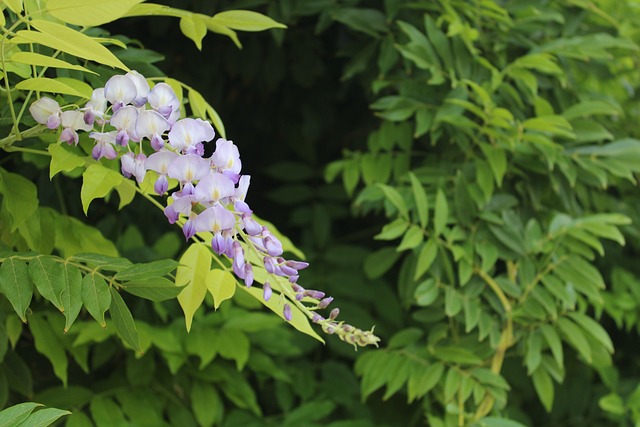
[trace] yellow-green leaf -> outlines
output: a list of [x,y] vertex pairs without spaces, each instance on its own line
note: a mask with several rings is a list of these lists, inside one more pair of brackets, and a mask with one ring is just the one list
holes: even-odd
[[[292,318],[289,322],[295,329],[312,337],[323,343],[325,341],[316,332],[312,327],[306,315],[293,303],[288,303],[291,307]],[[266,306],[284,320],[283,310],[284,306],[283,299],[274,294],[269,301],[264,301],[262,294],[262,289],[254,287],[248,288],[244,286],[240,286],[240,288],[247,292]]]
[[230,299],[235,294],[236,286],[236,281],[233,275],[229,271],[220,269],[213,269],[208,272],[206,278],[206,287],[213,297],[214,301],[214,308],[217,309],[223,301]]
[[134,6],[145,0],[48,0],[46,10],[53,16],[64,22],[81,26],[98,26],[115,20],[122,17]]
[[75,56],[97,62],[101,64],[124,70],[129,71],[128,67],[121,62],[116,56],[105,47],[92,38],[80,32],[66,26],[49,21],[39,20],[30,20],[31,25],[39,31],[25,30],[18,31],[15,37],[11,39],[12,43],[20,44],[25,43],[37,43],[69,54]]
[[91,97],[92,91],[90,87],[86,83],[77,81],[80,84],[75,84],[70,81],[75,79],[63,79],[61,78],[55,79],[43,77],[25,79],[17,84],[16,83],[16,88],[20,90],[29,90],[43,92],[56,93],[70,95],[88,99]]
[[62,144],[52,144],[48,146],[49,155],[51,155],[50,172],[50,180],[60,171],[69,172],[84,165],[85,161],[84,159],[63,146]]
[[207,32],[207,28],[203,17],[198,14],[193,14],[190,16],[185,16],[180,19],[180,29],[184,35],[194,41],[198,50],[202,50],[202,41]]
[[11,11],[15,13],[15,14],[19,14],[23,9],[23,0],[3,0],[3,3],[7,5]]
[[208,18],[205,22],[209,31],[220,34],[225,35],[232,39],[235,45],[240,49],[243,47],[239,40],[235,31],[221,24],[214,21],[213,18]]
[[261,31],[272,28],[287,28],[286,25],[277,22],[269,17],[256,12],[243,10],[232,10],[218,13],[211,18],[212,23],[213,22],[235,30],[246,31]]
[[118,172],[107,168],[99,164],[91,164],[83,174],[83,183],[81,191],[81,199],[84,212],[87,214],[89,206],[92,200],[105,197],[105,196],[122,182],[123,178]]
[[13,54],[9,60],[13,62],[44,67],[69,69],[86,72],[96,74],[95,72],[81,66],[72,64],[66,61],[65,61],[45,55],[32,52],[18,52]]
[[184,288],[177,298],[179,303],[182,308],[185,315],[186,328],[188,332],[191,327],[193,316],[204,300],[207,290],[207,276],[210,270],[211,264],[211,253],[205,244],[192,244],[180,259],[180,265],[177,270],[175,282],[177,286],[184,286]]

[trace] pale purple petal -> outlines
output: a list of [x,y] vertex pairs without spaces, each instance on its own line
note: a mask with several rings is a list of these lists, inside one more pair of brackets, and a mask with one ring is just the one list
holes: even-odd
[[235,189],[233,184],[227,177],[220,173],[215,172],[211,172],[201,179],[197,185],[194,193],[197,199],[203,203],[216,202],[229,196],[233,195]]
[[209,163],[204,159],[196,155],[185,155],[179,157],[172,161],[167,170],[169,177],[176,179],[182,183],[187,183],[196,180],[202,179],[208,175],[210,171]]
[[215,233],[231,229],[235,224],[235,216],[228,210],[220,206],[214,206],[207,209],[198,215],[194,221],[195,227],[198,232],[207,231]]
[[115,75],[106,82],[104,90],[104,96],[110,103],[114,105],[113,110],[115,112],[123,106],[132,102],[137,97],[137,91],[135,83],[129,78],[123,75]]
[[167,174],[170,163],[179,157],[179,154],[169,151],[160,151],[150,155],[145,163],[145,167],[149,170],[153,170],[161,174]]

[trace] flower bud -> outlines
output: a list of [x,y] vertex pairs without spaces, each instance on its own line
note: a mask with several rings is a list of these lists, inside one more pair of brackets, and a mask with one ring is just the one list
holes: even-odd
[[323,309],[327,307],[333,300],[333,298],[331,297],[328,297],[324,298],[318,303],[317,308],[319,309]]
[[284,306],[283,310],[283,314],[284,318],[288,321],[291,321],[292,319],[292,313],[290,305],[287,303],[285,303]]
[[270,282],[265,282],[263,286],[263,298],[265,301],[269,301],[272,295],[272,289],[270,284],[268,283]]
[[252,266],[249,262],[244,265],[244,278],[245,284],[247,287],[251,287],[253,283],[254,279],[253,273]]
[[329,319],[334,320],[337,318],[340,312],[339,308],[336,308],[332,309],[329,315]]

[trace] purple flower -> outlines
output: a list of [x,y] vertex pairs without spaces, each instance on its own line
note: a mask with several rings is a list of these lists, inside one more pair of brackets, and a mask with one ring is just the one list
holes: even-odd
[[84,109],[83,107],[84,113],[83,120],[89,125],[93,125],[97,117],[101,125],[103,123],[103,119],[107,108],[107,100],[104,95],[104,88],[100,88],[94,90],[92,94],[91,99],[86,103]]
[[327,298],[323,298],[317,305],[318,310],[319,309],[323,309],[327,307],[333,300],[333,298],[331,297],[325,297]]
[[137,108],[130,106],[124,106],[117,111],[110,119],[110,124],[117,129],[116,143],[123,146],[127,145],[130,139],[134,141],[139,141],[139,137],[137,136],[135,128],[139,113]]
[[185,237],[186,240],[188,240],[196,234],[196,230],[195,226],[194,221],[193,219],[189,218],[185,223],[183,226],[183,233]]
[[148,101],[152,108],[165,118],[171,126],[180,118],[180,102],[171,86],[165,83],[157,83],[150,91],[147,96]]
[[113,112],[115,113],[124,106],[135,100],[137,96],[137,89],[133,80],[123,75],[115,75],[106,82],[104,89],[104,96],[112,105]]
[[[218,233],[214,233],[211,244],[212,248],[218,255],[225,254],[229,257],[231,250],[233,241],[232,241],[231,237],[221,232],[216,232]],[[242,270],[241,274],[245,273]],[[238,276],[242,279],[243,277]]]
[[265,301],[269,301],[272,295],[272,290],[271,286],[269,282],[265,282],[263,286],[263,298]]
[[249,262],[244,265],[244,277],[245,284],[247,287],[251,287],[253,283],[254,279],[253,273],[252,266]]
[[133,82],[135,87],[136,93],[135,97],[132,101],[136,107],[142,107],[147,101],[147,96],[150,90],[149,84],[146,80],[146,78],[136,71],[133,70],[124,75]]
[[133,152],[129,152],[121,157],[121,170],[123,175],[128,178],[133,175],[136,179],[139,184],[143,182],[146,174],[145,163],[146,159],[146,155],[142,153],[134,156]]
[[255,236],[261,233],[262,227],[252,218],[250,214],[242,213],[242,219],[244,228],[248,235]]
[[[278,256],[282,254],[283,250],[281,242],[274,236],[270,235],[265,236],[263,240],[265,248],[268,254],[272,256]],[[263,230],[264,232],[264,227]]]
[[145,162],[145,166],[147,170],[153,170],[157,172],[159,176],[154,185],[154,190],[158,195],[162,195],[168,190],[168,180],[167,178],[168,168],[171,162],[176,159],[179,155],[170,151],[160,151],[150,155]]
[[198,201],[206,205],[218,202],[232,195],[233,195],[235,189],[233,183],[229,178],[222,174],[217,172],[210,172],[207,176],[200,180],[195,189],[194,193]]
[[40,124],[45,124],[50,129],[57,129],[61,124],[61,117],[62,111],[58,103],[52,99],[47,97],[43,97],[31,104],[29,110],[34,119]]
[[135,123],[135,133],[140,139],[145,138],[149,139],[154,150],[158,151],[165,145],[161,135],[168,130],[170,126],[168,121],[165,118],[155,111],[151,110],[144,110],[139,112],[138,117]]
[[292,313],[290,305],[287,303],[285,303],[284,306],[283,310],[283,314],[284,318],[288,321],[291,321],[292,319]]
[[239,174],[241,170],[241,163],[238,148],[234,145],[232,141],[230,141],[220,138],[216,142],[216,149],[211,158],[213,164],[223,173],[228,175],[237,183],[239,178]]
[[117,158],[117,152],[115,149],[115,142],[116,132],[108,132],[104,133],[96,132],[92,132],[88,135],[96,141],[96,143],[92,150],[92,156],[95,160],[99,160],[100,158],[104,157],[110,160]]
[[242,247],[238,241],[234,241],[232,245],[233,261],[234,268],[238,270],[243,269],[245,262],[244,251]]
[[176,149],[184,153],[194,154],[197,149],[196,144],[208,141],[214,138],[214,131],[212,127],[209,123],[199,119],[186,118],[178,121],[172,126],[168,134],[169,144]]
[[233,228],[236,221],[235,216],[228,210],[218,205],[216,205],[205,210],[196,217],[195,222],[195,227],[198,232],[208,231],[216,233]]
[[176,179],[183,184],[190,183],[194,180],[199,180],[207,176],[210,170],[208,162],[201,157],[191,154],[180,156],[171,162],[167,169],[167,173],[169,177]]

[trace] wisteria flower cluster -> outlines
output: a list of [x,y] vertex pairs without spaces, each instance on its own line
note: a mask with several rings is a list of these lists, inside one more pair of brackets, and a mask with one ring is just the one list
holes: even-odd
[[[43,97],[30,106],[30,111],[35,120],[53,130],[62,128],[59,139],[69,144],[79,144],[78,131],[90,132],[89,136],[95,143],[91,152],[94,159],[120,159],[122,173],[126,178],[133,177],[141,184],[149,170],[158,174],[153,191],[162,196],[169,192],[171,178],[179,184],[169,195],[170,202],[163,211],[170,223],[180,222],[186,239],[191,239],[197,232],[212,232],[211,247],[215,253],[229,257],[235,275],[249,287],[254,283],[253,265],[245,259],[246,251],[251,251],[259,257],[270,279],[263,284],[263,297],[266,302],[272,297],[272,286],[277,286],[284,300],[283,317],[289,322],[292,318],[291,304],[295,304],[315,323],[319,324],[325,333],[338,335],[343,341],[362,346],[377,343],[379,339],[370,331],[365,331],[336,320],[340,310],[335,307],[325,319],[317,311],[327,308],[333,300],[320,291],[304,289],[298,282],[300,271],[309,266],[306,262],[284,259],[281,241],[254,218],[252,210],[245,201],[250,182],[250,176],[241,174],[241,162],[237,146],[231,140],[216,138],[214,152],[209,158],[205,157],[205,144],[215,139],[215,131],[208,121],[190,118],[180,118],[180,101],[171,87],[165,83],[158,83],[151,88],[146,78],[133,70],[125,75],[116,75],[109,79],[104,88],[95,89],[84,108],[63,110],[54,99]],[[277,276],[287,280],[274,280]]]

